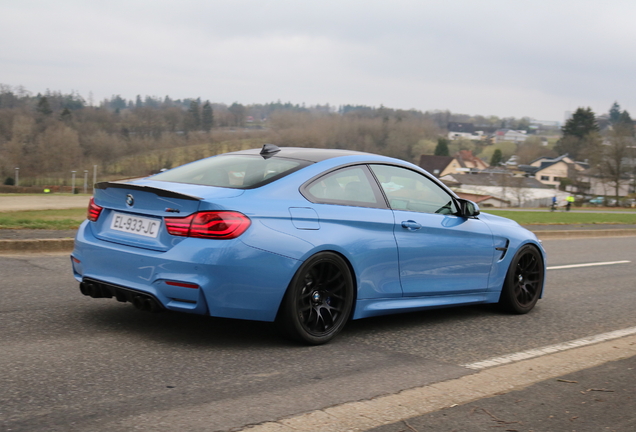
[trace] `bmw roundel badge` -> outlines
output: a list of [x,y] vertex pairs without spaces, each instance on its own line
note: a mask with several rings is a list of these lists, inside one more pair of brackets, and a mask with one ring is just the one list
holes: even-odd
[[132,194],[127,194],[126,199],[126,204],[131,207],[134,205],[134,198]]

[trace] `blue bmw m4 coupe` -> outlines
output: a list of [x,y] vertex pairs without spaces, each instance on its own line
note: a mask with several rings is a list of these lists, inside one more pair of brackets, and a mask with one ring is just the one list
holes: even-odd
[[281,148],[267,144],[263,148],[213,156],[142,179],[98,183],[89,205],[87,219],[79,229],[71,258],[73,272],[83,294],[95,298],[113,298],[150,311],[168,310],[221,317],[274,322],[285,336],[308,344],[324,344],[340,332],[349,319],[461,305],[495,303],[511,313],[529,313],[543,293],[545,274],[545,252],[535,235],[510,220],[479,212],[477,204],[460,198],[427,172],[412,164],[392,158],[353,151],[303,148]]

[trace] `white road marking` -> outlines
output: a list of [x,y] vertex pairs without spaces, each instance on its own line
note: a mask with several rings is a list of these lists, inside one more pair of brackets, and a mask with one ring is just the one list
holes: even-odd
[[567,350],[574,348],[590,345],[636,334],[636,327],[632,327],[584,338],[544,347],[516,353],[468,364],[461,366],[471,369],[478,370],[541,356]]
[[[246,432],[311,432],[327,430],[332,431],[357,431],[366,430],[434,412],[446,408],[463,404],[525,388],[530,385],[601,365],[607,362],[636,356],[636,336],[632,335],[622,339],[603,342],[593,345],[555,353],[513,364],[502,365],[463,376],[459,378],[401,391],[395,394],[346,403],[247,427],[240,430]],[[118,423],[118,427],[129,425],[129,429],[144,423],[152,428],[151,420],[158,424],[167,424],[168,419],[174,424],[193,424],[186,422],[198,421],[202,430],[209,422],[205,415],[212,417],[212,410],[196,405],[196,411],[187,411],[180,407],[172,412],[153,413],[152,418],[139,416],[126,419],[128,423]],[[249,406],[249,400],[242,404]]]
[[[464,367],[477,370],[541,356],[578,347],[589,345],[614,339],[630,335],[636,334],[636,327],[629,328],[601,334],[586,338],[579,339],[558,344],[516,353],[464,365]],[[602,262],[579,264],[557,266],[547,267],[547,270],[567,269],[576,268],[611,265],[631,263],[628,259],[623,261]]]
[[630,263],[632,261],[626,260],[621,261],[603,262],[590,263],[555,266],[547,267],[547,271],[548,270],[567,269],[576,268],[611,265],[622,264]]

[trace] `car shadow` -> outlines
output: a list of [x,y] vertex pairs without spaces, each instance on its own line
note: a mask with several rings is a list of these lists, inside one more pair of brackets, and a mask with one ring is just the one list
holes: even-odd
[[83,325],[91,327],[96,332],[108,332],[132,334],[151,340],[156,340],[173,345],[204,346],[208,347],[221,346],[225,347],[256,346],[276,346],[293,345],[277,335],[274,324],[255,321],[219,318],[191,314],[166,311],[158,313],[145,312],[135,309],[132,305],[110,304],[92,308],[82,315]]
[[347,326],[344,331],[355,332],[382,331],[386,329],[389,331],[399,331],[417,327],[430,326],[435,326],[446,323],[456,323],[464,321],[469,321],[488,316],[507,316],[509,314],[500,310],[497,305],[489,304],[484,305],[473,305],[424,310],[404,313],[392,314],[352,321]]
[[[222,318],[166,311],[158,313],[140,311],[128,304],[109,303],[111,304],[94,304],[87,308],[80,316],[81,323],[84,328],[95,333],[113,333],[137,336],[174,345],[213,347],[306,347],[306,345],[285,339],[278,333],[274,323]],[[349,322],[343,331],[334,341],[347,341],[372,334],[397,332],[473,320],[490,316],[508,316],[494,305],[474,305],[467,306],[428,310],[368,318]]]

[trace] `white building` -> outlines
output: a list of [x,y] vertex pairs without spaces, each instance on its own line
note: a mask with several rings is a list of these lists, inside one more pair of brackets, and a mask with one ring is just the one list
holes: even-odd
[[557,197],[558,202],[563,202],[569,193],[557,190],[546,185],[533,178],[514,176],[509,172],[495,173],[463,174],[449,174],[439,178],[457,193],[485,195],[497,198],[501,206],[505,206],[505,202],[511,202],[510,206],[527,207],[546,207],[550,205],[553,197]]
[[505,141],[509,142],[520,143],[524,142],[528,138],[526,131],[520,130],[500,129],[495,132],[494,138],[496,143]]

